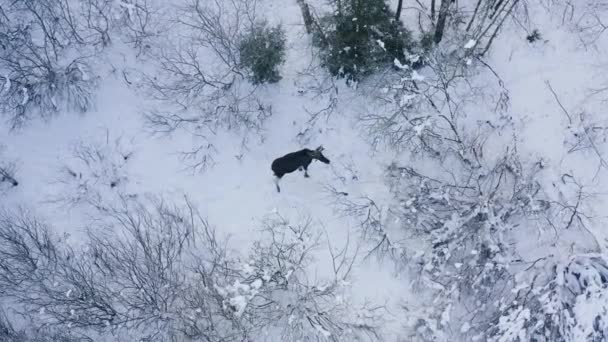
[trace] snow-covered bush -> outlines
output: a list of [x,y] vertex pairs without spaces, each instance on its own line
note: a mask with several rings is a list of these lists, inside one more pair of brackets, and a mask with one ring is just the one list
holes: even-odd
[[602,254],[577,254],[562,263],[550,262],[546,268],[546,272],[536,273],[533,277],[524,273],[513,301],[501,308],[502,313],[491,330],[491,341],[511,342],[522,341],[537,341],[541,342],[556,341],[590,341],[594,342],[605,341],[608,337],[608,325],[606,321],[606,312],[608,312],[608,297],[606,293],[608,286],[608,258]]
[[[14,162],[5,160],[2,158],[0,160],[0,193],[7,187],[14,187],[20,185],[16,178],[16,166]],[[2,149],[5,147],[0,144],[0,157],[2,157]]]
[[81,24],[72,17],[70,3],[62,0],[53,2],[35,1],[13,2],[4,8],[0,21],[0,82],[0,109],[7,118],[13,128],[18,128],[34,116],[46,118],[62,110],[69,109],[84,112],[91,108],[96,79],[92,73],[83,52],[78,50],[90,43],[85,35],[88,31],[80,32]]
[[265,22],[255,23],[248,33],[244,36],[239,44],[239,54],[241,65],[250,72],[249,78],[254,84],[265,83],[273,83],[278,82],[281,78],[278,68],[285,61],[285,42],[286,44],[285,32],[281,26],[271,27]]
[[113,198],[118,198],[123,194],[129,181],[127,167],[133,153],[121,137],[112,139],[108,131],[100,141],[80,142],[73,147],[71,158],[66,158],[61,168],[60,173],[55,182],[58,188],[54,190],[49,200],[69,207],[86,204],[98,209],[105,207],[103,202]]
[[392,64],[395,59],[399,60],[402,64],[407,64],[406,56],[413,51],[415,45],[409,31],[403,27],[400,22],[394,20],[394,15],[384,1],[374,0],[335,2],[336,12],[319,20],[319,26],[314,33],[314,42],[320,48],[323,65],[328,69],[331,74],[352,81],[357,81],[374,72]]
[[18,186],[18,182],[15,178],[15,169],[14,164],[0,164],[0,183],[8,184],[11,186]]
[[57,113],[67,110],[86,112],[92,108],[98,77],[91,66],[100,62],[96,58],[110,44],[115,36],[123,37],[141,53],[151,44],[152,38],[157,36],[162,26],[158,19],[157,8],[151,4],[153,0],[58,0],[54,1],[36,0],[7,2],[0,11],[0,108],[14,130],[36,116],[46,119]]
[[[426,252],[411,253],[411,269],[420,273],[420,287],[431,286],[436,294],[434,303],[436,319],[447,309],[453,317],[451,323],[467,323],[470,328],[459,332],[452,332],[453,336],[470,337],[486,331],[491,325],[486,318],[495,316],[496,306],[510,300],[509,289],[514,285],[513,276],[508,270],[515,251],[509,244],[509,236],[523,220],[533,221],[548,211],[548,202],[543,199],[540,186],[535,180],[538,169],[533,165],[531,170],[524,168],[514,152],[506,154],[492,165],[478,164],[472,159],[468,165],[463,157],[459,162],[462,168],[437,174],[424,174],[409,167],[390,166],[389,173],[394,193],[400,204],[391,209],[410,240],[428,243],[431,249]],[[440,323],[436,330],[449,330],[447,325]],[[432,320],[425,323],[428,329],[435,324]],[[453,160],[452,167],[459,161]],[[418,326],[417,331],[425,331]]]
[[[363,239],[372,247],[369,252],[381,256],[389,256],[405,267],[415,280],[412,284],[413,291],[422,291],[420,302],[425,302],[424,307],[417,309],[415,302],[408,306],[408,326],[415,333],[411,339],[432,341],[469,340],[476,336],[484,336],[493,324],[491,319],[500,315],[499,307],[511,302],[515,279],[510,270],[512,261],[518,254],[510,242],[513,234],[523,222],[535,222],[547,215],[550,207],[536,178],[542,164],[523,165],[515,151],[510,150],[494,161],[488,161],[466,150],[462,154],[450,151],[443,162],[437,158],[435,166],[423,171],[411,166],[390,165],[387,170],[387,180],[394,198],[388,208],[381,208],[370,198],[355,199],[339,196],[337,202],[341,211],[360,219]],[[454,330],[455,326],[467,328]]]
[[268,326],[281,334],[283,340],[305,340],[313,337],[320,341],[329,341],[358,340],[366,337],[372,339],[379,337],[379,326],[385,313],[382,306],[374,307],[369,306],[355,307],[348,298],[349,283],[348,279],[357,253],[348,243],[336,251],[329,244],[331,259],[325,261],[334,265],[333,274],[328,279],[310,280],[311,267],[314,261],[312,253],[322,247],[320,232],[316,232],[309,219],[301,224],[292,224],[278,214],[267,219],[264,231],[264,238],[254,244],[243,274],[247,277],[236,284],[247,289],[244,294],[230,296],[231,303],[237,304],[234,309],[236,314],[261,318],[268,321]]

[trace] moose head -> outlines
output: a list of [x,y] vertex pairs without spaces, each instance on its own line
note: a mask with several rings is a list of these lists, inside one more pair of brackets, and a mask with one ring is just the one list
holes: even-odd
[[314,150],[308,150],[311,158],[314,159],[318,160],[326,164],[330,164],[330,160],[325,157],[322,153],[322,152],[324,149],[322,145],[321,145]]

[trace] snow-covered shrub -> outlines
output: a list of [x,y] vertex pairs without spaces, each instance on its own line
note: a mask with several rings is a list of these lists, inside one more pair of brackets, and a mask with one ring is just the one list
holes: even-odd
[[353,2],[345,1],[336,3],[336,12],[319,20],[319,27],[314,33],[314,42],[320,48],[323,65],[328,69],[331,74],[352,81],[356,81],[384,67],[391,65],[395,59],[406,65],[406,57],[415,47],[410,32],[402,26],[400,22],[394,20],[394,15],[383,0],[365,0]]
[[278,82],[281,78],[278,68],[285,61],[285,45],[286,41],[284,29],[280,25],[275,27],[268,27],[267,22],[261,22],[253,25],[250,31],[244,36],[239,44],[239,54],[241,65],[250,72],[249,77],[253,84],[266,83],[273,83]]
[[15,168],[14,164],[10,163],[11,164],[0,164],[0,183],[7,184],[14,187],[14,186],[18,186],[19,182],[15,179]]
[[[370,89],[379,100],[369,104],[369,109],[359,117],[359,124],[366,132],[372,145],[386,144],[398,150],[406,150],[416,153],[426,151],[425,156],[433,158],[442,156],[448,151],[458,147],[450,146],[448,139],[461,140],[458,135],[471,133],[463,131],[469,127],[461,127],[467,114],[464,109],[467,104],[476,101],[486,104],[492,90],[500,94],[495,103],[487,105],[498,117],[490,121],[497,131],[509,122],[498,115],[504,112],[504,99],[508,99],[508,93],[504,88],[485,81],[481,85],[474,83],[479,80],[480,68],[467,64],[470,60],[464,49],[448,53],[440,49],[431,51],[424,56],[426,68],[424,74],[397,61],[393,61],[399,72],[383,76],[386,86],[376,90]],[[480,127],[486,134],[495,129],[485,123]],[[412,57],[412,63],[418,63],[421,56]]]
[[[383,307],[374,307],[368,306],[356,307],[348,300],[349,277],[357,250],[350,250],[351,246],[347,245],[335,251],[329,246],[332,259],[326,261],[334,265],[333,274],[328,278],[315,281],[309,278],[313,261],[312,252],[322,247],[320,232],[316,232],[309,219],[301,224],[292,224],[280,215],[267,218],[264,231],[264,238],[256,242],[242,273],[247,277],[235,284],[227,295],[236,315],[243,316],[248,321],[256,317],[267,321],[269,331],[276,330],[281,334],[283,340],[304,340],[312,338],[319,341],[327,341],[358,340],[365,337],[373,339],[378,337]],[[243,292],[236,292],[236,286]]]
[[545,342],[554,341],[590,341],[594,342],[605,341],[608,337],[608,324],[605,319],[608,308],[608,258],[602,254],[580,254],[570,257],[565,263],[551,263],[547,274],[541,273],[534,276],[524,276],[513,301],[500,309],[504,312],[496,321],[491,333],[490,341],[504,342],[531,341]]
[[[412,256],[411,269],[420,273],[420,287],[431,286],[436,294],[435,315],[437,320],[447,309],[454,317],[450,323],[467,323],[470,328],[453,334],[462,338],[486,331],[491,324],[486,319],[496,314],[496,305],[508,302],[514,281],[509,269],[515,251],[509,244],[509,234],[524,220],[532,220],[548,211],[548,202],[543,199],[540,186],[535,180],[538,168],[527,169],[523,167],[516,154],[511,152],[506,154],[492,165],[477,164],[473,159],[465,164],[465,157],[450,164],[460,163],[461,167],[436,174],[424,174],[410,167],[399,167],[393,164],[389,169],[389,176],[398,205],[391,209],[409,240],[429,243],[430,250]],[[448,326],[441,323],[437,330],[447,330]]]
[[[4,160],[4,158],[0,158],[0,193],[7,187],[14,187],[20,185],[16,178],[16,166],[14,162],[10,161]],[[5,146],[0,145],[0,157],[2,157],[2,150]]]
[[3,6],[0,15],[0,110],[7,118],[13,128],[18,128],[34,117],[38,116],[46,119],[57,113],[67,110],[86,112],[92,108],[94,93],[98,77],[91,66],[96,62],[95,57],[102,52],[104,48],[110,44],[114,35],[121,35],[141,53],[158,31],[152,30],[150,26],[160,26],[156,20],[156,8],[149,3],[153,0],[127,0],[123,1],[105,0],[28,0],[10,2]]
[[71,158],[66,158],[55,183],[58,187],[51,196],[50,201],[70,206],[86,204],[98,208],[104,207],[103,202],[112,197],[117,198],[123,194],[129,181],[127,167],[133,153],[121,138],[111,139],[108,131],[101,141],[93,142],[80,142],[74,146]]
[[13,2],[3,9],[4,13],[0,18],[0,82],[0,109],[7,118],[13,128],[18,128],[34,116],[48,117],[62,110],[68,109],[84,112],[89,110],[92,105],[93,90],[96,84],[96,78],[92,73],[82,50],[90,43],[85,34],[89,31],[81,31],[81,24],[70,14],[72,9],[69,2],[63,0],[50,2],[44,1],[25,1]]
[[46,63],[49,61],[35,60],[36,55],[23,55],[14,50],[19,56],[10,57],[19,64],[12,64],[15,68],[8,71],[4,79],[5,92],[0,95],[0,107],[8,117],[11,127],[17,129],[35,116],[39,116],[45,118],[62,110],[67,109],[85,112],[91,108],[93,99],[93,91],[96,82],[89,78],[88,65],[80,61],[73,61],[73,64],[63,67]]

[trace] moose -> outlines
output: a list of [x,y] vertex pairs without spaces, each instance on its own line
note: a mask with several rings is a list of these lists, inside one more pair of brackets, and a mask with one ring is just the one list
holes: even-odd
[[314,150],[307,149],[307,148],[287,154],[279,158],[275,159],[272,163],[271,168],[275,176],[276,176],[275,181],[277,192],[280,192],[279,181],[285,174],[293,172],[296,170],[304,171],[304,177],[309,177],[308,171],[308,167],[313,160],[314,159],[318,160],[326,164],[330,164],[330,160],[325,157],[322,153],[324,149],[322,145]]

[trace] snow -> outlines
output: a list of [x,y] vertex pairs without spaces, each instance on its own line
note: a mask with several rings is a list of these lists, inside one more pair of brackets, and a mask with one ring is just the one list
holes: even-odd
[[29,93],[27,88],[26,87],[22,87],[21,91],[22,93],[22,97],[21,106],[22,106],[26,105],[29,101]]
[[254,269],[250,264],[246,263],[244,263],[242,269],[247,275],[253,274],[254,270]]
[[10,90],[11,86],[11,81],[8,75],[6,75],[2,78],[4,78],[4,82],[2,92],[0,92],[0,94],[2,94],[6,93]]
[[378,39],[377,41],[376,41],[381,48],[386,51],[385,45],[383,41]]
[[406,65],[403,65],[396,57],[394,60],[394,65],[398,68],[404,70],[410,68]]
[[404,94],[401,99],[400,104],[399,102],[400,106],[405,106],[411,104],[412,102],[417,96],[416,94]]
[[[395,201],[385,181],[385,166],[395,159],[405,164],[419,165],[415,156],[371,146],[354,119],[364,113],[365,104],[361,94],[340,84],[338,110],[332,117],[310,130],[304,145],[295,136],[309,127],[306,110],[324,107],[323,98],[298,94],[298,84],[310,82],[299,74],[310,61],[309,37],[304,35],[298,5],[273,2],[277,13],[271,20],[284,22],[288,30],[289,49],[281,83],[258,88],[265,101],[272,104],[273,114],[260,133],[249,134],[245,149],[239,132],[220,131],[211,138],[218,151],[214,166],[202,173],[192,172],[179,157],[181,151],[198,146],[199,140],[187,132],[162,137],[149,134],[143,119],[144,109],[156,104],[134,87],[127,86],[120,75],[123,70],[145,70],[149,66],[118,47],[111,57],[118,74],[100,67],[102,83],[96,94],[96,109],[85,115],[62,114],[46,122],[33,122],[21,132],[13,133],[3,126],[0,141],[7,146],[1,157],[18,160],[20,186],[1,196],[3,206],[30,205],[57,230],[58,235],[67,234],[70,242],[78,244],[90,222],[88,206],[80,205],[67,209],[48,200],[55,196],[94,191],[112,200],[115,193],[103,185],[117,179],[121,191],[139,196],[161,193],[166,201],[180,200],[185,192],[222,237],[229,237],[232,253],[244,255],[259,235],[263,220],[268,214],[280,214],[295,221],[308,216],[328,234],[324,239],[338,246],[349,239],[358,240],[360,232],[357,220],[337,211],[325,187],[330,184],[347,193],[349,198],[373,197],[385,216]],[[605,253],[606,230],[603,215],[608,208],[606,170],[598,171],[598,156],[591,148],[582,153],[569,153],[564,144],[585,131],[584,121],[577,118],[581,112],[589,113],[593,122],[604,127],[602,98],[592,98],[587,90],[602,88],[607,43],[599,40],[596,51],[582,47],[579,39],[556,18],[538,11],[540,4],[528,4],[536,9],[531,19],[540,29],[547,42],[531,46],[526,42],[518,25],[510,24],[498,36],[485,60],[500,76],[509,98],[509,105],[503,116],[511,130],[488,144],[483,155],[498,155],[506,140],[512,139],[517,143],[518,153],[531,160],[542,156],[544,175],[540,180],[553,198],[568,197],[569,192],[559,189],[564,174],[575,174],[589,191],[597,194],[585,209],[593,219],[585,229],[574,228],[554,236],[530,226],[512,239],[525,262],[554,254],[556,260],[565,259],[570,252],[586,251],[596,247],[582,240],[581,236],[595,235]],[[425,296],[412,290],[413,272],[400,270],[388,260],[361,259],[355,263],[350,284],[344,283],[355,302],[372,302],[388,306],[396,321],[381,328],[384,341],[399,341],[409,334],[401,324],[406,316],[402,302],[413,301],[432,306]],[[281,194],[276,192],[269,164],[276,158],[304,147],[325,146],[331,165],[312,162],[309,179],[296,172],[281,179]],[[238,283],[216,288],[239,317],[244,313],[250,300],[272,280],[271,269],[256,275],[252,264],[242,263],[242,271],[251,276],[249,284]],[[593,316],[599,309],[608,310],[608,298],[600,291],[576,297],[573,313],[583,321],[575,339],[582,340],[593,331]],[[499,320],[506,333],[494,341],[528,340],[522,332],[531,318],[529,308],[522,308]],[[325,280],[332,277],[332,266],[326,250],[318,249],[310,274]],[[98,146],[103,160],[89,164],[80,162],[73,155],[74,147],[82,144]],[[477,119],[499,121],[471,103],[461,125],[474,128]],[[426,69],[412,70],[395,58],[392,64],[413,80],[430,82]],[[574,126],[567,130],[568,121],[544,84],[547,80],[558,93],[563,105],[575,118]],[[436,118],[436,112],[429,118],[411,125],[415,138],[421,139]],[[450,306],[437,317],[438,325],[449,326],[462,313]],[[59,181],[66,165],[87,179],[67,184]],[[414,106],[419,96],[413,93],[390,99],[402,106]],[[431,260],[416,245],[408,253],[424,260],[421,268],[432,270]],[[467,217],[454,216],[441,227],[448,232],[457,229]],[[471,340],[475,325],[466,323],[452,330]],[[412,196],[402,204],[412,213],[422,211]],[[429,193],[430,198],[449,202],[451,193]],[[22,106],[31,101],[28,89],[20,88]],[[121,162],[117,150],[133,152],[128,162]],[[524,291],[532,283],[523,281],[508,292]],[[118,4],[132,15],[135,7],[121,0]],[[482,43],[470,38],[463,49],[472,49]],[[318,325],[314,327],[325,338],[332,337],[330,332]],[[349,161],[354,161],[357,179],[350,178]],[[495,77],[488,71],[483,82],[497,84]],[[10,90],[10,80],[5,75],[2,95]],[[453,263],[455,271],[466,269],[468,264]],[[443,285],[433,283],[424,286],[444,291]],[[479,63],[473,59],[464,59],[471,69]],[[395,215],[390,222],[395,226],[404,224]],[[600,154],[608,153],[606,144],[597,147]],[[78,66],[84,80],[93,77]],[[472,256],[483,254],[481,250],[466,250]],[[65,291],[65,298],[71,298],[73,290]],[[377,44],[385,50],[385,42],[378,40]],[[121,136],[120,148],[113,143]],[[361,251],[370,246],[362,242]],[[389,93],[391,85],[382,84]],[[459,341],[457,336],[445,340]]]
[[261,279],[257,279],[253,281],[251,285],[252,288],[257,290],[258,289],[263,286],[263,281]]
[[331,337],[331,333],[325,329],[321,326],[319,325],[315,325],[315,327],[325,338],[329,338]]
[[470,49],[474,47],[477,43],[477,41],[472,39],[468,41],[464,46],[465,49]]
[[243,296],[237,296],[230,298],[229,302],[235,309],[235,313],[233,314],[237,317],[240,317],[243,313],[247,305],[247,299]]
[[85,81],[90,80],[90,75],[86,72],[81,64],[78,64],[77,67],[81,74],[81,79]]
[[122,1],[118,1],[119,6],[124,8],[126,9],[129,16],[131,19],[133,16],[133,14],[135,10],[135,5],[133,4]]
[[418,71],[413,70],[411,75],[411,79],[415,81],[422,81],[426,78],[425,77],[417,72]]

